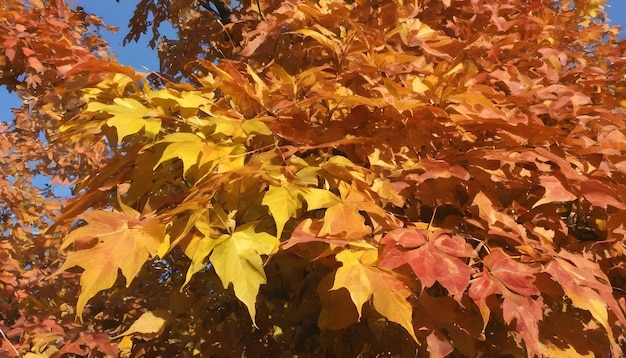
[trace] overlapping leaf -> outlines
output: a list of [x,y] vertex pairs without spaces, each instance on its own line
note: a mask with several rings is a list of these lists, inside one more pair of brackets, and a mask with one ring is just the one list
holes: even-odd
[[479,307],[483,318],[483,327],[486,327],[490,319],[490,309],[486,301],[489,296],[496,294],[503,295],[502,310],[504,319],[507,324],[511,324],[515,320],[515,331],[521,335],[526,345],[529,355],[541,355],[543,350],[539,342],[539,330],[538,323],[543,317],[543,299],[534,283],[535,279],[534,275],[539,272],[538,268],[514,260],[499,248],[490,252],[483,260],[485,268],[471,283],[469,295]]
[[279,243],[277,238],[264,232],[255,232],[255,224],[247,224],[237,229],[234,233],[220,237],[218,242],[214,247],[210,257],[210,261],[226,289],[232,283],[236,297],[245,304],[254,324],[256,315],[256,300],[260,285],[267,282],[261,255],[271,255],[277,252]]
[[336,255],[336,259],[343,264],[336,272],[334,283],[331,290],[337,290],[343,288],[347,289],[360,317],[362,313],[362,307],[368,300],[372,299],[372,303],[376,310],[389,320],[397,323],[404,327],[416,341],[417,340],[412,323],[412,309],[410,304],[407,300],[411,293],[404,283],[395,276],[392,272],[376,267],[377,255],[376,250],[356,251],[345,250]]
[[144,129],[147,136],[154,138],[161,128],[161,120],[156,112],[135,99],[131,98],[115,98],[112,104],[106,104],[98,102],[91,102],[87,105],[86,112],[96,113],[101,112],[111,116],[106,122],[108,126],[116,128],[119,145],[127,136],[137,133]]
[[118,276],[119,270],[125,278],[128,287],[147,260],[155,256],[160,245],[165,236],[165,226],[156,219],[151,217],[141,217],[139,213],[112,212],[99,210],[82,213],[81,218],[86,221],[86,225],[78,228],[71,232],[64,240],[61,249],[68,250],[68,256],[58,272],[78,266],[84,270],[81,276],[81,292],[78,298],[77,307],[77,317],[82,317],[83,310],[89,299],[101,291],[112,287]]
[[381,242],[385,246],[381,255],[380,267],[393,269],[405,264],[410,265],[415,275],[419,278],[423,288],[432,286],[437,280],[460,304],[464,292],[470,281],[470,277],[474,271],[462,259],[476,256],[473,250],[462,238],[442,230],[431,232],[427,230],[409,229],[393,230],[383,238]]
[[624,326],[626,326],[626,319],[624,312],[615,299],[612,294],[611,287],[607,286],[608,279],[598,265],[583,258],[566,251],[561,251],[556,258],[545,267],[544,271],[550,274],[561,286],[566,294],[571,300],[575,307],[589,311],[593,317],[606,331],[611,344],[613,354],[619,356],[621,349],[615,340],[611,325],[608,318],[608,309],[610,308],[613,313]]
[[[12,339],[36,352],[82,355],[121,355],[151,347],[153,354],[230,355],[323,352],[344,356],[364,354],[411,356],[417,351],[440,355],[565,355],[570,354],[619,355],[625,324],[621,286],[626,188],[624,182],[624,58],[616,31],[604,23],[601,0],[525,1],[430,1],[427,5],[388,0],[373,4],[329,1],[276,3],[173,0],[165,6],[151,6],[151,0],[140,0],[127,41],[151,29],[165,75],[142,76],[106,58],[101,41],[84,27],[100,23],[96,17],[54,2],[31,1],[32,7],[8,0],[0,18],[0,83],[18,91],[26,103],[10,126],[1,128],[1,200],[3,247],[9,252],[2,294],[16,304],[6,316],[18,317]],[[48,305],[79,289],[66,280],[67,291],[35,283],[56,258],[54,242],[40,227],[56,215],[28,181],[41,172],[67,182],[76,179],[79,197],[49,234],[88,210],[63,245],[69,257],[62,268],[83,267],[78,312],[91,321],[72,326],[69,305]],[[404,284],[428,290],[417,299],[461,304],[447,317],[421,317],[406,300],[413,292]],[[112,304],[93,318],[84,307],[88,298],[112,285],[120,270],[128,283],[139,273],[146,281],[97,295]],[[148,313],[113,341],[103,333],[144,311],[153,312],[155,304],[177,318],[163,336],[165,317]],[[364,304],[369,301],[382,316],[403,326],[415,342],[398,335]],[[122,213],[96,209],[116,206],[116,196],[155,216],[141,216],[124,205]],[[159,25],[168,20],[177,29],[175,38],[160,37]],[[220,288],[231,286],[244,305],[230,304]],[[241,330],[246,309],[259,330]],[[151,340],[144,347],[130,335]],[[156,252],[161,259],[141,265]]]
[[305,200],[307,204],[307,210],[311,211],[319,209],[332,207],[339,203],[339,199],[333,194],[326,190],[315,188],[288,186],[271,186],[265,194],[264,193],[262,204],[267,206],[276,223],[277,233],[277,237],[280,238],[286,222],[291,218],[296,217],[296,213],[302,206],[301,198]]

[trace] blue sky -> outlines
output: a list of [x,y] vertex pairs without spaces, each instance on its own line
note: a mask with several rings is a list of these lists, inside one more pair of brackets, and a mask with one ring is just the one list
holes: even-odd
[[[123,0],[118,3],[113,0],[69,0],[70,4],[81,6],[88,12],[98,15],[109,25],[118,26],[120,30],[116,33],[104,33],[106,39],[117,54],[120,64],[131,65],[139,71],[145,72],[147,68],[151,70],[158,70],[159,66],[157,55],[147,45],[147,39],[143,39],[138,43],[133,42],[123,47],[122,43],[127,31],[128,22],[135,8],[136,1]],[[621,37],[626,39],[626,0],[608,0],[606,9],[612,25],[622,25]],[[19,107],[21,101],[14,95],[7,92],[4,87],[0,87],[0,122],[13,118],[9,108]],[[167,29],[163,29],[165,34]]]

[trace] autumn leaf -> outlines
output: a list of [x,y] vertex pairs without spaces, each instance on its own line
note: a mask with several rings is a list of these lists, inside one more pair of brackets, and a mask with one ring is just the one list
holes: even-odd
[[556,202],[566,202],[575,200],[578,197],[566,190],[559,179],[553,176],[541,176],[540,179],[541,186],[543,186],[546,190],[545,194],[533,205],[533,208],[547,203]]
[[87,211],[80,216],[87,224],[74,230],[63,240],[62,250],[72,249],[68,254],[67,258],[56,274],[76,266],[84,269],[80,280],[81,290],[77,304],[77,315],[81,320],[84,308],[88,301],[99,292],[113,286],[117,278],[119,269],[126,280],[126,285],[129,286],[147,260],[156,255],[160,244],[165,235],[165,226],[153,217],[141,217],[139,213],[129,214],[113,211]]
[[428,350],[432,356],[437,357],[446,357],[454,351],[454,348],[447,339],[441,337],[441,334],[438,334],[434,331],[429,334],[427,338]]
[[514,319],[516,323],[515,331],[520,333],[527,347],[529,356],[536,355],[541,355],[542,350],[539,340],[539,332],[538,323],[543,317],[543,300],[539,291],[534,284],[535,279],[534,275],[539,272],[538,268],[514,260],[501,249],[497,248],[491,251],[483,260],[485,267],[483,271],[472,280],[469,291],[469,295],[478,306],[483,318],[483,330],[487,325],[490,318],[490,309],[486,302],[487,297],[498,293],[503,296],[502,308],[503,316],[506,323],[511,324]]
[[203,173],[209,172],[215,169],[219,171],[226,171],[243,166],[244,156],[233,154],[240,154],[245,150],[243,146],[231,143],[214,143],[203,138],[196,134],[190,133],[173,133],[159,141],[154,143],[154,145],[167,144],[160,159],[155,164],[153,169],[155,169],[162,163],[175,158],[180,159],[183,164],[183,172],[187,177],[189,170],[196,165]]
[[422,284],[422,288],[430,287],[437,281],[460,303],[464,292],[470,281],[470,277],[474,271],[460,258],[474,257],[475,253],[471,247],[460,237],[443,230],[432,232],[411,228],[395,230],[387,234],[380,242],[385,245],[381,257],[379,266],[390,269],[394,269],[404,264],[408,264]]
[[140,102],[132,98],[115,98],[112,104],[106,104],[98,102],[89,102],[85,111],[94,113],[101,112],[111,115],[111,118],[106,120],[106,124],[111,127],[115,127],[117,131],[118,145],[128,136],[137,133],[144,128],[147,136],[154,138],[161,128],[161,119],[158,118],[154,110],[145,106]]
[[611,287],[607,283],[609,280],[596,263],[589,261],[584,258],[562,250],[554,259],[545,266],[544,271],[551,275],[558,282],[559,282],[565,293],[571,300],[575,307],[589,311],[593,317],[605,330],[610,341],[613,353],[617,356],[620,356],[621,349],[615,340],[608,318],[608,308],[610,308],[624,326],[626,326],[626,318],[618,303],[613,296]]
[[155,338],[162,334],[168,321],[173,317],[165,310],[158,310],[156,311],[148,311],[144,313],[135,321],[132,324],[127,330],[120,334],[111,338],[116,339],[126,336],[131,336],[147,340]]
[[270,186],[263,198],[262,204],[267,206],[276,223],[277,233],[277,237],[280,238],[286,222],[291,218],[296,217],[297,210],[303,207],[301,199],[305,200],[309,211],[330,207],[339,203],[339,199],[333,194],[326,190],[315,188],[300,187],[288,185],[286,186]]
[[324,218],[324,223],[319,233],[320,236],[330,235],[344,237],[348,239],[357,239],[369,234],[372,230],[365,225],[365,218],[358,212],[358,204],[354,203],[339,203],[327,209]]
[[255,325],[256,308],[255,304],[260,285],[266,283],[267,279],[263,267],[263,261],[261,255],[271,255],[277,252],[279,243],[277,238],[264,232],[256,232],[254,222],[238,227],[234,233],[220,237],[219,242],[214,246],[210,257],[210,261],[226,289],[232,283],[236,297],[247,306],[251,319]]
[[357,309],[359,317],[361,317],[363,304],[371,298],[374,308],[390,321],[398,323],[407,330],[412,337],[417,341],[412,324],[412,307],[406,299],[410,296],[411,292],[402,281],[397,278],[392,272],[376,267],[377,255],[376,250],[356,251],[344,250],[336,255],[336,260],[342,264],[335,274],[335,279],[331,290],[346,288]]
[[[0,301],[10,324],[2,347],[24,356],[125,356],[135,354],[204,356],[301,355],[316,351],[335,356],[413,356],[418,352],[433,355],[621,356],[626,324],[623,286],[626,227],[626,119],[624,42],[605,16],[604,0],[408,1],[391,0],[374,3],[349,1],[248,2],[173,0],[166,2],[139,0],[124,42],[134,42],[146,36],[161,65],[145,75],[119,63],[101,35],[107,27],[98,16],[64,1],[4,0],[0,18],[0,85],[20,99],[0,129]],[[397,336],[392,321],[404,327],[414,339]],[[259,328],[249,330],[246,313]],[[585,232],[595,240],[576,240]],[[66,300],[79,294],[76,307]],[[128,287],[113,287],[122,278]],[[163,25],[174,30],[163,36]]]
[[216,234],[212,232],[211,224],[208,219],[208,212],[197,210],[190,219],[192,225],[197,229],[199,233],[191,233],[189,239],[182,242],[181,245],[186,255],[191,261],[186,274],[185,281],[181,288],[181,292],[194,275],[207,267],[207,258],[216,246],[223,241],[217,238]]

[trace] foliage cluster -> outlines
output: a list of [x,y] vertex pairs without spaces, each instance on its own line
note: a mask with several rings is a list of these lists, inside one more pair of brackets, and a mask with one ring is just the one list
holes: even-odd
[[[14,347],[27,356],[312,356],[545,356],[576,355],[621,356],[626,348],[625,256],[626,252],[626,42],[616,40],[617,29],[606,25],[602,0],[330,0],[242,1],[140,0],[126,41],[136,40],[149,29],[161,60],[161,73],[141,74],[116,62],[95,30],[105,26],[96,16],[69,7],[63,2],[6,0],[0,12],[0,82],[26,100],[13,122],[1,128],[0,314],[4,354],[15,354]],[[73,186],[73,197],[66,202],[51,190],[39,190],[32,180],[42,175]],[[164,20],[177,30],[177,39],[167,39],[157,31]]]

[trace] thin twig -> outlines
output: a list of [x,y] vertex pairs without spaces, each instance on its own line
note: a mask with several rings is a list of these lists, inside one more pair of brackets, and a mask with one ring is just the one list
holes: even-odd
[[18,357],[20,357],[20,355],[16,348],[15,347],[12,343],[7,337],[1,328],[0,329],[0,333],[2,336],[9,344],[17,356]]

